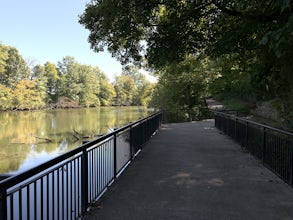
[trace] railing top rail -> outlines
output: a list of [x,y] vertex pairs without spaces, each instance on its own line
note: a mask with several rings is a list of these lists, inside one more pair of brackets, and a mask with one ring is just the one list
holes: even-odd
[[218,111],[212,110],[213,113],[214,111],[214,113],[219,115],[223,115],[227,117],[233,118],[239,121],[241,121],[252,124],[263,127],[263,128],[270,129],[270,130],[278,132],[292,137],[293,139],[293,133],[291,132],[279,129],[266,125],[259,123],[243,118],[239,117],[226,113]]
[[13,176],[9,177],[8,178],[1,181],[0,182],[0,191],[6,189],[23,181],[38,174],[39,173],[67,159],[76,155],[81,152],[86,150],[90,147],[103,141],[113,136],[118,133],[128,129],[129,128],[139,124],[146,120],[147,120],[161,114],[161,112],[157,112],[139,120],[128,124],[117,129],[112,132],[99,137],[98,138],[94,140],[81,145],[81,146],[50,160],[30,169]]

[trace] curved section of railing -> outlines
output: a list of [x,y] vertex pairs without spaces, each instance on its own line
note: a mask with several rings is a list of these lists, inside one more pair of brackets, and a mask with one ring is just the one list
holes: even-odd
[[244,148],[261,161],[267,167],[271,170],[288,184],[293,187],[293,133],[285,131],[261,124],[221,112],[214,111],[215,117],[215,126],[226,134],[232,138]]
[[15,176],[10,177],[0,182],[0,220],[29,219],[78,219],[90,207],[91,203],[95,201],[105,192],[108,187],[132,160],[142,147],[159,128],[162,121],[162,113],[156,113],[138,121],[127,125],[101,137],[93,141],[84,144],[78,148],[53,159],[43,164]]

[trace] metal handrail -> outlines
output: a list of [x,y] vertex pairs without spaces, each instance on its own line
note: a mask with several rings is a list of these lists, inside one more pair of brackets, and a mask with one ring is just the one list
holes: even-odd
[[268,168],[288,184],[293,187],[293,133],[255,122],[247,119],[234,116],[223,112],[213,111],[215,115],[215,126],[233,139],[244,148],[263,163],[263,165]]
[[[14,176],[12,176],[0,181],[0,220],[4,220],[8,217],[13,220],[16,213],[19,218],[24,212],[27,218],[49,218],[49,215],[54,218],[61,216],[68,219],[77,218],[89,207],[89,203],[101,196],[107,187],[132,160],[143,145],[153,134],[160,126],[162,120],[162,113],[158,112],[117,129],[94,140],[83,144],[79,147],[35,167]],[[123,135],[129,135],[129,139],[126,146],[130,154],[127,158],[120,161],[116,145],[117,140],[123,138]],[[73,215],[70,210],[61,210],[65,203],[65,201],[69,201],[70,206],[74,206],[75,212],[78,213]],[[69,184],[64,187],[59,187],[59,182]],[[57,206],[57,213],[49,214],[50,210],[54,210]],[[64,168],[69,170],[59,173],[59,170]],[[66,204],[67,209],[73,208]],[[117,165],[117,160],[123,164]],[[60,202],[55,197],[62,198]],[[29,201],[32,196],[34,201]],[[77,202],[72,200],[78,198]],[[74,195],[69,194],[74,191]],[[26,202],[22,201],[26,197]],[[42,204],[37,204],[39,200]],[[40,206],[41,210],[36,209]],[[58,203],[56,206],[54,200]],[[34,213],[30,213],[32,209]],[[63,190],[65,192],[58,192]],[[11,207],[16,205],[18,207]],[[41,212],[45,210],[44,214]]]
[[36,175],[36,174],[49,168],[53,165],[57,164],[65,160],[66,159],[71,157],[86,149],[111,137],[115,134],[116,134],[144,121],[155,116],[160,114],[161,113],[156,113],[144,118],[137,121],[121,127],[110,133],[104,135],[92,141],[86,143],[82,145],[81,146],[61,155],[46,162],[42,164],[32,168],[19,174],[5,179],[0,182],[0,189],[3,188],[7,188],[8,185],[12,185],[17,184],[27,179],[28,177]]
[[293,137],[293,133],[291,132],[276,128],[263,124],[240,117],[237,117],[237,116],[222,112],[213,110],[211,111],[215,113],[213,114],[223,115],[236,120],[241,121],[252,124],[274,131],[287,135],[289,135]]

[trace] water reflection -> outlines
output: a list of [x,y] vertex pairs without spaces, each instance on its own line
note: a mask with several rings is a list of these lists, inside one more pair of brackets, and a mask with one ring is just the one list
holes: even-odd
[[2,125],[0,128],[0,173],[16,173],[28,169],[81,145],[83,139],[93,139],[100,135],[108,132],[114,128],[119,127],[137,119],[144,117],[148,114],[148,110],[143,108],[135,107],[106,107],[104,108],[78,109],[42,111],[32,112],[6,112],[0,113],[0,122]]

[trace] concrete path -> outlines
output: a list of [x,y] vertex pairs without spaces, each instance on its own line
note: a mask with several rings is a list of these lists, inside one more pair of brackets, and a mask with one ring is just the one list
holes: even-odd
[[110,188],[100,201],[84,218],[88,220],[96,219],[123,220],[178,220],[235,220],[288,220],[293,219],[293,188],[284,183],[249,154],[242,151],[241,147],[215,129],[213,120],[201,122],[174,124],[165,124],[146,146],[136,159]]

